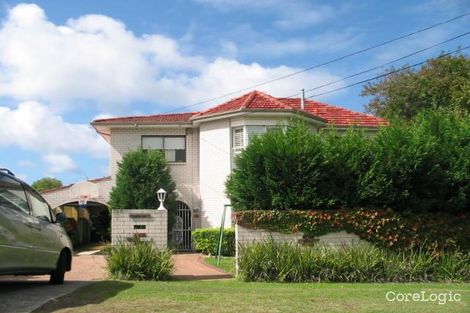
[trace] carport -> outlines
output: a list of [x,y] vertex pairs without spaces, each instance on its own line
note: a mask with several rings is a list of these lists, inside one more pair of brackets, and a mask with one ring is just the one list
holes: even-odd
[[110,216],[107,204],[112,183],[110,177],[96,179],[83,181],[42,192],[43,197],[49,202],[54,211],[61,211],[65,213],[67,217],[67,222],[63,225],[75,246],[83,245],[92,242],[101,242],[110,240],[109,230],[110,228]]

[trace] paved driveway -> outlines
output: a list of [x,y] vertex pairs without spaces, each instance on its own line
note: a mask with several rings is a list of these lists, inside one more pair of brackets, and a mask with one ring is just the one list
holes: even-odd
[[[90,252],[83,252],[73,257],[72,272],[66,273],[65,282],[63,285],[50,285],[48,282],[50,276],[0,276],[0,313],[29,313],[47,302],[53,300],[69,293],[93,281],[97,281],[106,279],[105,262],[104,256]],[[204,263],[202,255],[198,254],[177,254],[174,256],[175,266],[175,271],[172,275],[173,279],[182,279],[186,280],[203,279],[218,279],[231,277],[231,275],[219,269]]]
[[49,301],[67,294],[92,281],[102,280],[106,278],[105,265],[105,261],[103,255],[90,255],[86,253],[78,256],[74,256],[72,266],[72,271],[66,274],[64,285],[50,285],[48,282],[50,276],[0,276],[0,312],[5,313],[17,313],[30,312]]

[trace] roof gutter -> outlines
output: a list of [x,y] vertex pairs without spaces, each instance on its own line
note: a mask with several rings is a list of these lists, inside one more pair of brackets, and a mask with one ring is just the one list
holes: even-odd
[[260,114],[263,113],[271,115],[278,115],[278,113],[282,113],[299,114],[307,118],[315,120],[320,122],[327,123],[327,120],[304,111],[301,111],[293,109],[273,109],[271,110],[267,109],[240,109],[232,111],[219,113],[205,116],[200,116],[192,118],[193,123],[199,123],[203,121],[210,121],[228,117],[234,117],[249,114],[256,113]]

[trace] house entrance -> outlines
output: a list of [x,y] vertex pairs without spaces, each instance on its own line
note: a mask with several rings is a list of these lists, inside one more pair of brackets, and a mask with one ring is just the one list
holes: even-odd
[[172,248],[177,251],[192,251],[192,237],[191,230],[192,232],[191,210],[189,206],[185,203],[181,201],[176,201],[176,209],[175,220],[174,225],[172,231]]

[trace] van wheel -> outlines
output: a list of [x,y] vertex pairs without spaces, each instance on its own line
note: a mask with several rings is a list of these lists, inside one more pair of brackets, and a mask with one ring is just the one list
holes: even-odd
[[64,279],[65,273],[67,266],[67,257],[66,253],[62,252],[61,251],[57,264],[57,268],[51,272],[50,278],[49,282],[52,284],[62,284],[64,283]]

